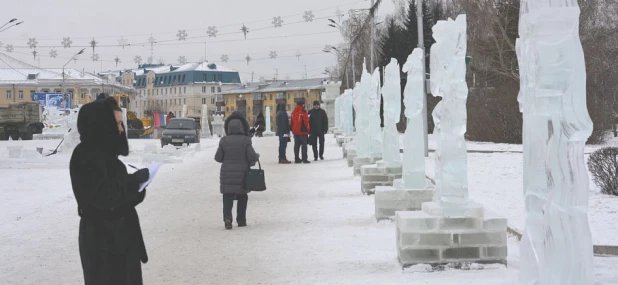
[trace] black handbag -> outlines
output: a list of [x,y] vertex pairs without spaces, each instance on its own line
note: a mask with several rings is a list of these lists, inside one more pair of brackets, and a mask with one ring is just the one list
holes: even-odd
[[264,170],[261,169],[261,164],[258,158],[258,161],[259,169],[253,169],[249,168],[246,173],[245,176],[245,187],[247,190],[254,191],[264,191],[267,189],[265,183],[265,179]]

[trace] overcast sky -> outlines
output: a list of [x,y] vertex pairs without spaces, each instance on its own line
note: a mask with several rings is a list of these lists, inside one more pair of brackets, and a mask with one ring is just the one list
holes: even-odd
[[[150,47],[147,43],[151,33],[157,41],[166,41],[154,45],[154,61],[177,64],[180,56],[185,56],[188,62],[203,60],[205,53],[208,60],[239,71],[243,80],[251,80],[251,72],[255,73],[255,82],[261,76],[271,79],[278,68],[279,78],[303,78],[306,68],[308,77],[323,77],[324,68],[335,64],[335,56],[321,52],[326,44],[335,45],[343,40],[337,30],[328,26],[327,18],[334,18],[337,7],[347,15],[349,9],[369,8],[370,0],[315,0],[309,1],[287,0],[176,0],[172,1],[130,0],[85,1],[81,0],[47,0],[7,1],[0,10],[0,22],[4,23],[12,18],[23,20],[23,24],[0,33],[1,51],[29,64],[46,68],[60,68],[81,48],[86,47],[85,53],[79,57],[80,61],[68,63],[67,67],[83,69],[89,72],[118,69],[135,68],[134,58],[140,55],[145,63],[150,54]],[[36,38],[38,45],[36,51],[42,56],[35,60],[27,43],[29,38]],[[378,14],[383,15],[393,12],[392,0],[385,0]],[[92,62],[93,49],[88,44],[94,38],[99,44],[94,50],[104,61]],[[215,25],[218,31],[217,38],[207,37],[206,28]],[[189,38],[185,41],[179,41],[176,36],[179,30],[186,30]],[[312,22],[304,22],[303,15],[304,11],[311,11],[315,16]],[[282,16],[283,27],[273,28],[273,17]],[[70,37],[73,43],[71,48],[64,48],[61,44],[63,37]],[[130,44],[140,44],[123,48],[118,46],[121,35]],[[240,29],[243,23],[250,29],[246,41]],[[269,59],[269,51],[276,51],[279,58]],[[220,59],[223,54],[228,54],[230,62],[224,63]],[[57,50],[58,58],[50,58],[51,49]],[[27,66],[9,61],[10,65],[16,68]],[[11,54],[6,51],[8,43],[15,47]],[[254,59],[247,65],[245,58],[248,54]],[[114,60],[117,56],[121,61],[117,68]],[[298,50],[302,55],[300,59],[294,56]],[[5,63],[0,61],[0,67],[7,67]]]

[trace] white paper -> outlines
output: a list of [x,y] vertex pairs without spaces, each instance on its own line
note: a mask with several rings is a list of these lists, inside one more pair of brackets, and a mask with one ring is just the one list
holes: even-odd
[[283,137],[289,137],[289,135],[288,134],[284,134]]
[[154,179],[161,165],[161,163],[153,163],[147,167],[149,171],[149,179],[145,182],[141,184],[139,189],[138,192],[142,192]]

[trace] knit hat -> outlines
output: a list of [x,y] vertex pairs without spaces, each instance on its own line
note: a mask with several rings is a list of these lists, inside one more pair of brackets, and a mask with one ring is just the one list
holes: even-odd
[[313,102],[314,107],[316,105],[320,105],[320,102],[316,100],[314,101]]

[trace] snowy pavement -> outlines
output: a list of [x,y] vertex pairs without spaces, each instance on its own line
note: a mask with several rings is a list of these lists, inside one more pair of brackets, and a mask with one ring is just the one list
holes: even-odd
[[[277,138],[254,138],[254,146],[261,155],[262,165],[266,172],[268,190],[262,193],[250,193],[248,208],[248,227],[226,231],[223,227],[218,179],[220,165],[213,160],[217,140],[204,140],[200,151],[185,157],[184,163],[165,164],[150,187],[145,201],[138,208],[150,260],[143,268],[145,284],[442,284],[517,284],[519,265],[519,243],[514,239],[509,240],[509,267],[495,266],[480,270],[451,270],[429,273],[421,266],[402,271],[396,259],[394,223],[390,222],[375,223],[374,214],[374,197],[361,195],[360,178],[352,176],[352,170],[341,157],[341,151],[332,137],[327,137],[326,160],[306,165],[277,165]],[[0,175],[4,178],[0,190],[0,284],[81,284],[82,278],[77,244],[78,218],[68,173],[68,155],[58,155],[46,161],[24,159],[19,162],[7,162],[4,143],[0,143]],[[618,258],[596,257],[595,262],[599,284],[615,284]],[[22,142],[31,148],[41,142]],[[132,145],[144,144],[146,140],[132,141]],[[292,145],[288,145],[288,157],[292,158]]]

